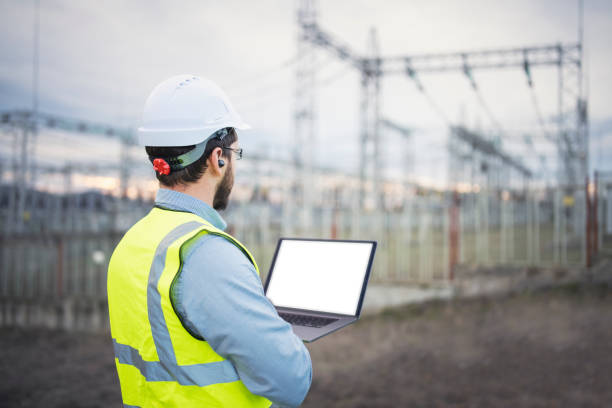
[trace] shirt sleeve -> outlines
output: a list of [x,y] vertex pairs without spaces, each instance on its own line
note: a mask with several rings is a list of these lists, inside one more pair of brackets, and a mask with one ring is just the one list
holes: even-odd
[[264,294],[262,285],[254,267],[240,249],[222,237],[204,234],[187,252],[173,295],[179,317],[189,329],[204,338],[216,352],[233,363],[241,380],[252,393],[266,397],[273,402],[273,407],[296,407],[302,403],[310,387],[312,379],[312,366],[309,353],[303,343],[293,332],[290,325],[279,317],[274,307]]

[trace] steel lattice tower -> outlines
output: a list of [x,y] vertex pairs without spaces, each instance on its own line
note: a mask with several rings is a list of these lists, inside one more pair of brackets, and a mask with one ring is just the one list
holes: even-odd
[[359,170],[360,178],[360,202],[362,208],[376,207],[382,204],[383,197],[381,181],[381,173],[382,167],[380,151],[380,141],[381,135],[380,128],[381,120],[380,93],[381,89],[380,84],[381,77],[379,47],[376,30],[371,28],[368,43],[368,58],[362,59],[361,82],[362,99],[361,104],[361,117],[362,121]]
[[313,197],[313,164],[316,141],[315,127],[316,123],[315,113],[316,77],[316,46],[310,37],[311,31],[306,28],[316,24],[315,0],[299,0],[297,15],[298,28],[297,41],[297,61],[294,114],[295,133],[294,140],[294,159],[296,168],[287,202],[297,204],[300,209],[299,217],[302,230],[310,224],[308,209],[311,205]]

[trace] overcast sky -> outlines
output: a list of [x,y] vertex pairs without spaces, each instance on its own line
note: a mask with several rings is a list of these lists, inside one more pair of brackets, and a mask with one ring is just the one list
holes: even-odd
[[[268,149],[288,155],[293,143],[292,108],[293,104],[297,26],[295,1],[270,0],[250,1],[54,1],[40,0],[39,110],[122,126],[136,126],[146,97],[157,83],[174,74],[191,73],[211,78],[225,88],[237,109],[255,129],[240,135],[245,152]],[[360,54],[365,52],[370,27],[377,27],[381,55],[399,55],[577,42],[577,0],[512,1],[473,0],[419,1],[330,0],[318,2],[318,21],[323,28]],[[353,171],[357,167],[360,87],[358,73],[325,51],[320,51],[316,62],[318,79],[324,83],[317,91],[317,132],[316,149],[318,163]],[[612,170],[612,78],[612,2],[604,0],[585,0],[585,45],[592,135],[591,142],[591,166]],[[537,168],[537,154],[546,155],[549,166],[556,164],[555,148],[545,140],[538,124],[524,74],[519,70],[474,72],[482,97],[507,135],[503,147]],[[382,115],[416,130],[412,143],[414,171],[420,179],[438,181],[446,177],[446,125],[405,76],[388,76],[382,80]],[[32,107],[32,96],[34,0],[0,0],[0,110]],[[491,117],[483,110],[463,73],[421,74],[424,87],[448,117],[485,132],[493,128]],[[42,161],[53,156],[97,155],[108,142],[49,134],[41,136],[41,141],[50,145],[39,150]],[[557,94],[555,68],[534,69],[534,87],[546,120],[556,114]],[[389,173],[398,167],[404,148],[398,135],[384,132],[384,150]],[[522,135],[528,133],[534,138],[535,149],[526,148]],[[107,154],[112,160],[117,150],[109,148]]]

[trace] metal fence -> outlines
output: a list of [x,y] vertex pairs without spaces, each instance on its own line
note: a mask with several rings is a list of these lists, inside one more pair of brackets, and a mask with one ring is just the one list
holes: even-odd
[[592,203],[594,220],[593,225],[594,229],[593,233],[597,237],[593,240],[592,244],[596,253],[600,251],[608,255],[612,255],[612,172],[599,172],[595,174],[594,185],[594,193],[595,201]]
[[[572,188],[519,191],[483,191],[458,194],[433,192],[416,195],[385,211],[365,211],[353,206],[322,206],[306,210],[261,200],[233,203],[224,215],[230,232],[252,250],[265,279],[278,237],[294,236],[348,239],[376,239],[379,244],[372,273],[372,281],[387,284],[447,284],[453,279],[453,265],[542,265],[583,266],[587,259],[587,206],[585,185]],[[58,195],[26,190],[25,210],[18,215],[10,204],[20,190],[4,186],[0,191],[0,268],[0,316],[4,325],[30,321],[48,324],[80,327],[76,316],[89,313],[98,317],[81,325],[105,325],[106,269],[113,249],[125,231],[152,208],[152,201],[127,200],[97,193]],[[605,243],[611,235],[612,206],[612,183],[601,178],[597,192],[597,243]]]
[[[313,210],[311,226],[298,231],[299,236],[352,239],[376,239],[379,243],[373,269],[372,281],[383,283],[442,283],[452,279],[452,267],[458,263],[476,266],[512,265],[541,266],[580,266],[586,263],[586,214],[585,186],[573,188],[536,190],[517,193],[504,191],[469,193],[460,195],[437,193],[413,196],[400,207],[385,211],[361,211],[354,209],[325,209]],[[283,209],[245,203],[238,206],[228,217],[237,234],[253,251],[265,270],[269,265],[277,238],[282,235],[281,219]],[[255,218],[256,223],[248,223]]]

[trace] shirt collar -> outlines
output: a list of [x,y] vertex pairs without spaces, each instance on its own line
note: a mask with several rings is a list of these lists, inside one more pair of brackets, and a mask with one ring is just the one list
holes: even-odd
[[173,210],[184,211],[190,212],[205,219],[218,229],[225,230],[227,226],[227,224],[217,211],[206,203],[190,195],[172,190],[161,188],[157,192],[155,202],[156,205]]

